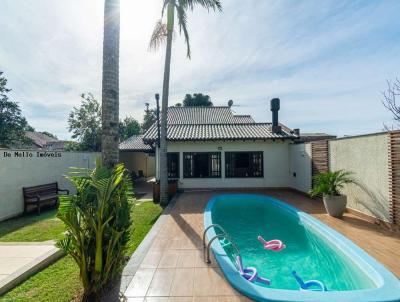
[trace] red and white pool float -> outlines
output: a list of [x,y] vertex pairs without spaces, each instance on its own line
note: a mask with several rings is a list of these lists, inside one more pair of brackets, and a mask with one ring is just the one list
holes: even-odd
[[258,240],[262,243],[265,249],[274,251],[278,252],[286,248],[286,245],[280,240],[276,239],[268,241],[265,240],[262,236],[258,236]]

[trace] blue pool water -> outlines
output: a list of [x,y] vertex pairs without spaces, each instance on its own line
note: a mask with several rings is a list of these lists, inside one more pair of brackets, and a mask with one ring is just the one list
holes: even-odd
[[[260,276],[271,279],[271,284],[251,283],[239,275],[234,265],[234,251],[231,245],[216,241],[217,246],[213,244],[213,251],[225,275],[234,287],[256,300],[261,301],[335,301],[366,301],[367,296],[369,301],[400,301],[400,284],[398,279],[372,258],[346,238],[310,216],[286,204],[268,196],[244,194],[236,195],[223,195],[213,198],[207,206],[205,217],[205,227],[211,224],[219,224],[225,229],[239,248],[244,267],[256,267]],[[324,293],[299,291],[299,286],[292,274],[293,269],[305,280],[316,279],[324,282],[329,291]],[[260,234],[265,240],[280,239],[285,243],[286,249],[279,252],[265,250],[263,246],[257,239]],[[218,229],[212,229],[208,235],[209,240],[213,235],[220,233]]]
[[[299,287],[291,272],[295,270],[304,280],[315,279],[323,281],[330,290],[351,290],[372,288],[377,287],[370,278],[342,254],[337,251],[313,231],[306,228],[291,214],[262,200],[249,198],[242,200],[234,200],[226,199],[216,204],[212,216],[213,222],[221,225],[230,235],[239,248],[243,261],[243,265],[256,267],[260,275],[272,279],[270,287],[284,289],[298,289]],[[262,245],[257,239],[258,235],[263,236],[267,241],[273,239],[281,239],[286,245],[286,249],[279,252],[265,250]],[[230,245],[223,247],[228,254],[232,257],[233,251]]]

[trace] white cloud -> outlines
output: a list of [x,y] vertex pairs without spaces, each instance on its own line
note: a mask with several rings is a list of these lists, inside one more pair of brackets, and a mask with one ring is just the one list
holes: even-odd
[[[189,26],[192,50],[192,60],[187,60],[182,36],[175,39],[171,75],[171,105],[181,100],[186,93],[201,92],[210,94],[215,104],[226,104],[228,99],[234,99],[236,112],[252,114],[259,121],[270,120],[269,101],[272,97],[280,97],[282,101],[281,120],[290,126],[309,131],[325,131],[344,135],[382,130],[382,123],[390,121],[390,115],[380,103],[381,91],[386,88],[385,80],[396,76],[400,62],[400,42],[397,38],[400,21],[396,13],[400,7],[399,1],[370,2],[344,1],[293,1],[225,0],[223,13],[213,13],[201,10],[189,14]],[[30,2],[22,0],[3,0],[0,15],[0,67],[9,79],[9,86],[14,89],[12,96],[20,102],[25,115],[34,127],[56,133],[61,138],[69,137],[66,129],[68,112],[80,102],[79,93],[90,91],[100,99],[101,83],[102,24],[103,2],[95,0],[71,0],[67,1],[37,0]],[[141,121],[145,101],[153,101],[154,93],[162,91],[164,49],[156,53],[148,51],[148,43],[155,21],[160,17],[161,0],[134,1],[121,0],[120,97],[120,116],[132,115]]]

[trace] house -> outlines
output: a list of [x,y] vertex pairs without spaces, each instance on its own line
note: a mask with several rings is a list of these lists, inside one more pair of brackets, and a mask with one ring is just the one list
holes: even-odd
[[120,153],[119,152],[120,162],[124,163],[126,168],[130,171],[134,173],[138,177],[150,177],[155,175],[155,164],[154,149],[150,145],[144,144],[143,139],[143,135],[135,135],[120,143],[119,147]]
[[[167,121],[168,178],[178,180],[178,186],[182,189],[197,188],[284,187],[290,187],[292,176],[290,170],[290,147],[299,136],[299,129],[293,130],[278,122],[279,99],[273,99],[271,103],[272,123],[257,123],[249,115],[235,115],[229,106],[201,107],[169,107]],[[159,178],[159,149],[157,145],[158,136],[157,125],[155,124],[143,135],[143,142],[155,147],[156,161],[156,177]]]
[[24,148],[40,150],[59,151],[63,151],[65,147],[66,141],[63,141],[40,132],[32,131],[25,131],[25,137],[32,143],[26,144],[22,147]]
[[338,138],[336,137],[338,136],[325,133],[316,132],[314,133],[304,133],[303,131],[300,138],[296,140],[296,142],[301,143],[316,141],[322,140],[326,140]]

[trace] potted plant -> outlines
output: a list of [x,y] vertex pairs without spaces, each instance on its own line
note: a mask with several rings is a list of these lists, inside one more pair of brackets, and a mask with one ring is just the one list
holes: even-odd
[[[176,194],[178,189],[178,181],[175,179],[169,179],[168,182],[168,198],[169,202]],[[157,181],[153,183],[153,202],[155,203],[159,203],[160,201],[160,183],[161,182]]]
[[352,172],[341,170],[337,171],[333,172],[320,173],[314,177],[315,184],[313,188],[310,192],[311,197],[321,196],[323,197],[323,201],[328,214],[331,216],[341,218],[346,208],[347,201],[347,197],[341,194],[345,184],[350,184],[356,182],[352,176]]

